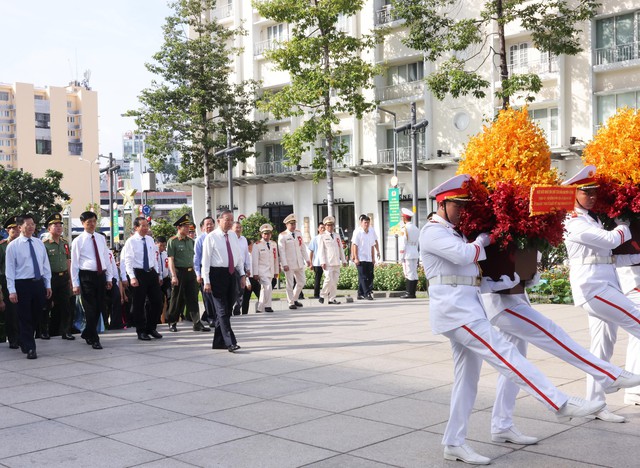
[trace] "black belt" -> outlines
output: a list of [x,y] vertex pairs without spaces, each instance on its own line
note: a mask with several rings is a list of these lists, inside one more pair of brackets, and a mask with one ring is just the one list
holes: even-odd
[[43,277],[42,277],[38,279],[33,278],[17,279],[15,280],[16,284],[18,282],[38,282],[43,281]]
[[68,272],[66,269],[65,271],[59,272],[52,272],[52,275],[59,276],[61,277],[66,275]]
[[152,268],[147,271],[141,268],[140,269],[136,268],[134,268],[134,273],[135,271],[136,275],[140,273],[144,273],[147,274],[152,273],[156,273],[155,269],[153,268]]
[[181,270],[183,270],[189,272],[194,270],[194,268],[192,267],[176,267],[176,269]]
[[106,272],[106,270],[99,271],[89,270],[79,270],[79,273],[84,274],[100,276],[104,275]]

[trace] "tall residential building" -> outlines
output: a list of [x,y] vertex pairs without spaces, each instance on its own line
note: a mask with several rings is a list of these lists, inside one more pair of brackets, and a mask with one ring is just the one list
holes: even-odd
[[96,162],[98,155],[98,126],[97,93],[79,82],[72,82],[66,87],[55,87],[37,88],[30,84],[23,83],[7,84],[0,83],[0,163],[8,170],[23,170],[31,173],[36,177],[42,177],[47,169],[54,169],[64,174],[61,185],[63,190],[71,196],[71,217],[78,217],[90,202],[99,202],[99,168]]
[[[430,124],[417,140],[419,217],[421,226],[436,204],[426,198],[431,189],[454,174],[459,160],[470,137],[478,133],[502,104],[493,95],[500,86],[499,71],[490,59],[482,62],[483,56],[476,60],[480,71],[491,84],[485,99],[479,100],[471,97],[435,99],[426,87],[423,78],[438,68],[439,64],[425,61],[423,54],[402,44],[408,28],[395,16],[390,0],[368,0],[358,14],[342,20],[341,27],[352,34],[361,34],[383,26],[391,31],[369,58],[385,66],[385,73],[375,79],[375,91],[364,91],[366,97],[378,99],[381,109],[359,120],[345,114],[338,127],[342,132],[341,141],[351,149],[344,161],[335,167],[335,210],[338,224],[349,236],[360,213],[373,214],[373,224],[383,244],[386,259],[395,260],[395,242],[388,232],[388,194],[394,150],[394,127],[406,123],[410,116],[410,103],[416,102],[417,120],[426,119]],[[640,1],[611,0],[603,3],[596,18],[582,25],[583,33],[580,42],[586,50],[575,56],[553,56],[534,49],[529,32],[514,23],[507,26],[507,45],[509,70],[518,73],[534,72],[540,75],[544,86],[529,106],[530,117],[544,129],[553,153],[553,164],[562,172],[572,173],[581,166],[580,151],[611,114],[621,106],[640,107]],[[309,170],[310,154],[303,156],[300,167],[288,167],[281,141],[283,135],[300,125],[301,117],[278,119],[255,111],[255,118],[267,118],[268,131],[256,147],[258,157],[234,168],[235,216],[259,211],[272,219],[278,229],[282,229],[281,221],[288,213],[296,212],[306,235],[311,236],[327,211],[326,183],[312,183]],[[277,47],[288,38],[289,26],[260,17],[249,1],[219,0],[213,16],[220,24],[231,27],[243,25],[248,33],[238,39],[244,53],[233,58],[234,80],[259,79],[265,90],[277,91],[290,82],[288,74],[273,69],[264,52]],[[413,193],[410,143],[407,136],[399,134],[397,142],[398,177],[402,195],[401,207],[410,207]],[[214,209],[228,206],[226,174],[215,174],[212,195]],[[477,16],[477,2],[463,0],[457,13],[462,16]],[[203,188],[194,185],[194,214],[203,215]],[[523,105],[524,101],[515,98],[511,105]]]

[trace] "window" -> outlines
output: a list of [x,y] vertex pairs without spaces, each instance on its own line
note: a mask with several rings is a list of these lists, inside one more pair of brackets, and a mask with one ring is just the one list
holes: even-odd
[[408,82],[413,82],[422,80],[424,77],[424,65],[423,61],[422,61],[390,67],[387,72],[387,84],[389,86],[402,84]]
[[[510,46],[509,51],[509,62],[513,69],[526,68],[528,64],[528,56],[529,44],[525,42],[526,43],[517,44]],[[517,71],[515,73],[523,73]]]
[[284,25],[285,24],[281,23],[276,25],[267,27],[267,41],[277,42],[285,39],[286,30]]
[[46,154],[50,155],[51,153],[51,140],[36,139],[36,154]]
[[604,125],[608,119],[614,115],[618,108],[627,107],[634,109],[640,108],[640,91],[633,91],[624,93],[597,96],[596,100],[597,110],[597,125]]
[[528,113],[531,120],[540,126],[545,133],[548,142],[551,147],[555,147],[559,146],[559,137],[558,133],[559,123],[559,119],[558,108],[551,108],[547,109],[540,109],[530,110]]
[[37,113],[36,111],[35,116],[36,124],[36,128],[50,128],[50,114],[48,113]]
[[0,91],[0,101],[9,101],[9,94],[8,92]]
[[284,147],[280,144],[265,145],[265,157],[266,161],[270,162],[275,161],[282,161],[285,155]]
[[82,143],[68,143],[69,154],[72,155],[82,155]]
[[34,95],[34,100],[44,100],[44,96],[42,95]]
[[638,58],[638,38],[640,38],[640,31],[638,31],[637,17],[639,13],[635,12],[616,16],[596,21],[596,53],[595,64],[599,65],[630,60]]

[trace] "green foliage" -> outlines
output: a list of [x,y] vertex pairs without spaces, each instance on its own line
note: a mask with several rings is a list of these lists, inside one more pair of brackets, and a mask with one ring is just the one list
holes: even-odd
[[405,278],[403,272],[402,265],[393,263],[386,264],[384,263],[375,266],[374,271],[374,289],[384,291],[400,291],[406,288]]
[[254,242],[262,238],[259,229],[263,224],[268,223],[274,227],[274,231],[272,233],[272,239],[277,240],[278,232],[273,224],[269,219],[258,212],[256,212],[247,217],[243,220],[241,222],[243,229],[243,234],[247,240]]
[[68,194],[61,189],[60,184],[63,177],[61,172],[47,169],[43,178],[36,178],[30,173],[17,170],[6,170],[0,165],[0,212],[0,220],[4,221],[9,216],[29,213],[35,216],[36,223],[43,222],[49,215],[63,211],[63,204],[71,200]]
[[[183,205],[182,207],[178,208],[172,210],[168,213],[169,221],[172,225],[174,223],[185,214],[189,214],[192,220],[193,218],[191,207],[187,205]],[[175,231],[175,226],[174,229]]]
[[[579,37],[582,24],[595,16],[600,3],[595,0],[487,0],[477,3],[477,17],[471,18],[460,16],[459,0],[393,0],[394,16],[405,19],[409,32],[403,42],[408,46],[424,52],[427,61],[436,62],[446,59],[434,73],[425,81],[439,100],[448,95],[455,97],[471,94],[477,98],[483,98],[490,83],[482,78],[478,71],[487,61],[496,63],[500,70],[502,87],[496,94],[507,107],[510,98],[524,92],[525,100],[532,100],[531,94],[541,90],[541,82],[537,75],[509,75],[504,38],[504,29],[507,24],[518,22],[531,34],[533,44],[538,50],[556,55],[576,55],[583,50]],[[498,50],[494,48],[494,35],[497,35]]]
[[338,289],[354,290],[358,288],[358,273],[356,265],[349,265],[349,266],[341,268],[340,274],[338,282]]
[[552,247],[547,244],[544,249],[538,249],[542,253],[541,264],[541,268],[543,271],[556,269],[561,267],[565,262],[568,258],[565,244],[561,243],[556,247]]
[[156,238],[159,236],[164,236],[167,240],[172,236],[176,235],[177,231],[175,226],[173,226],[173,222],[163,218],[153,220],[151,227],[152,237]]
[[[288,39],[278,47],[266,53],[276,69],[289,72],[291,83],[276,93],[265,93],[259,104],[262,109],[272,112],[277,118],[288,116],[305,116],[304,122],[281,140],[290,165],[299,164],[303,153],[314,149],[311,167],[315,170],[314,181],[327,177],[327,198],[329,202],[329,214],[333,214],[333,160],[341,162],[348,149],[335,143],[340,132],[333,127],[340,122],[340,115],[346,113],[358,119],[375,108],[376,102],[364,99],[362,90],[374,88],[373,78],[382,72],[379,67],[361,58],[381,41],[380,30],[371,35],[352,36],[340,29],[340,18],[359,14],[365,0],[339,0],[323,1],[293,0],[254,0],[253,5],[261,16],[278,22],[287,23],[290,29]],[[315,147],[321,140],[323,145]]]
[[573,300],[569,278],[569,271],[567,267],[561,267],[550,270],[547,270],[542,273],[540,283],[533,287],[527,290],[532,301],[542,303],[567,304],[573,304]]
[[128,111],[127,115],[136,117],[136,123],[141,131],[146,134],[146,156],[156,172],[168,171],[167,161],[176,150],[182,154],[182,164],[178,172],[178,180],[184,181],[194,177],[208,177],[212,170],[225,172],[227,168],[227,158],[213,158],[215,151],[227,146],[227,132],[229,132],[234,146],[241,146],[245,150],[235,154],[234,159],[242,161],[253,154],[249,150],[265,131],[264,122],[255,122],[247,118],[254,107],[258,83],[250,80],[235,84],[230,81],[231,61],[241,50],[231,46],[237,36],[245,33],[240,29],[230,29],[208,19],[217,6],[217,0],[177,0],[170,4],[174,13],[167,18],[163,28],[164,42],[160,51],[154,54],[152,63],[146,64],[146,68],[160,79],[141,92],[139,98],[142,108]]

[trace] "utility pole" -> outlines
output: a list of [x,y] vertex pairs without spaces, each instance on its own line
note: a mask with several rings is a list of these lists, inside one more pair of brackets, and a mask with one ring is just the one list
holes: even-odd
[[231,133],[227,129],[227,148],[226,148],[215,153],[214,156],[219,157],[225,156],[228,160],[228,169],[227,167],[228,175],[228,189],[229,209],[232,213],[234,212],[233,189],[233,155],[243,151],[243,147],[232,147]]
[[[393,137],[393,176],[391,180],[391,184],[393,187],[397,187],[398,181],[397,173],[398,169],[397,152],[397,139],[398,141],[397,133],[395,130],[397,126],[397,115],[396,113],[378,106],[377,109],[381,111],[391,115],[393,118],[393,126],[394,130]],[[398,234],[394,234],[395,242],[395,253],[396,263],[400,262],[399,261],[399,243]]]
[[109,215],[110,237],[110,247],[114,249],[115,229],[113,221],[114,208],[113,206],[114,198],[113,181],[114,183],[113,173],[120,169],[120,165],[114,165],[114,162],[112,153],[109,153],[109,163],[108,167],[100,169],[100,173],[106,172],[108,173],[109,195]]

